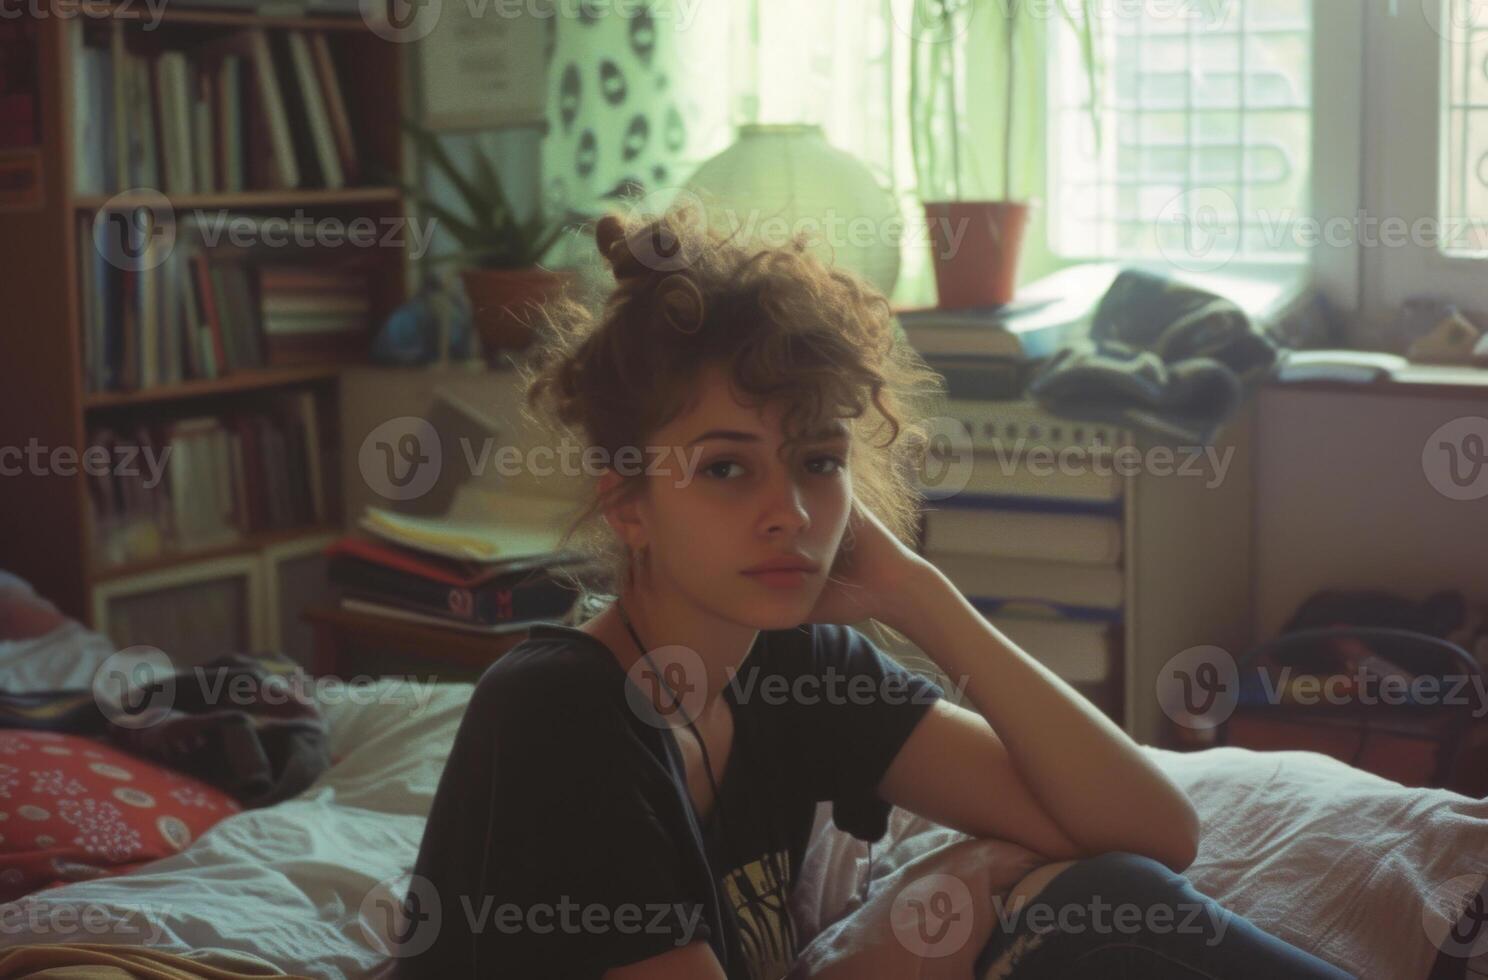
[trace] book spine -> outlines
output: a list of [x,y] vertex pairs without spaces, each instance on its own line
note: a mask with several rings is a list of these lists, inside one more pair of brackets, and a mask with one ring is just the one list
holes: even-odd
[[266,126],[279,186],[286,189],[298,188],[302,182],[294,143],[291,134],[288,114],[267,32],[256,28],[250,31],[250,40],[259,106]]
[[317,165],[325,187],[335,190],[343,187],[345,182],[324,96],[313,62],[310,45],[304,32],[292,30],[287,36],[292,63],[303,105],[307,129],[312,142]]

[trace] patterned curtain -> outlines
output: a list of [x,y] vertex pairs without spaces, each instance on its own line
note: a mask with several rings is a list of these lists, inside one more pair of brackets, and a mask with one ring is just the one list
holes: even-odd
[[675,183],[677,165],[685,158],[690,139],[686,100],[678,97],[678,36],[668,0],[654,0],[646,4],[579,3],[570,16],[557,17],[553,53],[549,63],[548,130],[542,163],[548,199],[588,208],[631,185],[650,189]]

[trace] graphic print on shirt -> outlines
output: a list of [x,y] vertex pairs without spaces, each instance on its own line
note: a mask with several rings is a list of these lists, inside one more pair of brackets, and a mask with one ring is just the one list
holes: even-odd
[[[797,952],[794,947],[795,931],[790,925],[786,898],[789,894],[792,877],[789,852],[781,850],[768,859],[764,856],[730,872],[722,880],[723,894],[733,911],[738,926],[741,949],[748,966],[751,980],[779,980],[789,972]],[[773,866],[784,870],[784,882],[776,883],[766,864],[767,859]]]

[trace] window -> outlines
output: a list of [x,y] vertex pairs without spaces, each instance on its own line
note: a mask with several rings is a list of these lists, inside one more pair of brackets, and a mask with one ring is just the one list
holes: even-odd
[[1443,226],[1442,251],[1467,257],[1488,258],[1488,3],[1483,0],[1450,0],[1441,32],[1444,49],[1443,107],[1441,156],[1444,162],[1440,200],[1440,216]]
[[1289,228],[1309,210],[1312,131],[1312,20],[1310,3],[1298,0],[1098,0],[1097,114],[1103,134],[1098,149],[1090,105],[1089,79],[1073,32],[1055,31],[1051,73],[1050,217],[1052,248],[1063,256],[1151,258],[1201,272],[1235,261],[1296,262],[1305,258]]
[[1358,312],[1385,325],[1407,299],[1424,296],[1450,300],[1467,311],[1488,312],[1488,144],[1488,0],[1402,0],[1397,4],[1364,4],[1362,157],[1365,161],[1357,207],[1370,222],[1357,236]]

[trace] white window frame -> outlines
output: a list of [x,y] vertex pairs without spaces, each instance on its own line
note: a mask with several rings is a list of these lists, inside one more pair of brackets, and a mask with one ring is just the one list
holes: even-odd
[[[1365,167],[1362,207],[1369,215],[1398,216],[1410,223],[1423,219],[1435,221],[1439,215],[1444,164],[1441,142],[1442,100],[1446,69],[1443,39],[1433,26],[1442,24],[1448,0],[1398,0],[1395,12],[1387,2],[1365,3],[1365,64],[1376,68],[1362,80],[1370,124],[1363,132]],[[1361,249],[1361,305],[1363,312],[1385,317],[1410,295],[1438,295],[1470,310],[1488,312],[1488,263],[1481,258],[1443,252],[1433,245],[1412,244],[1406,247]],[[1435,21],[1428,16],[1428,4],[1439,3]]]
[[[1427,11],[1457,0],[1298,0],[1313,3],[1313,117],[1309,212],[1323,239],[1306,251],[1306,266],[1318,288],[1351,322],[1387,324],[1408,296],[1438,295],[1470,310],[1488,312],[1488,260],[1445,253],[1429,243],[1380,244],[1381,222],[1387,218],[1402,219],[1406,228],[1437,221],[1444,159],[1440,136],[1444,74],[1443,43]],[[1226,266],[1225,274],[1271,279],[1296,267],[1274,262],[1249,262],[1237,259]],[[1130,263],[1162,269],[1161,260],[1137,260]],[[1058,150],[1051,141],[1050,158]]]
[[[1378,0],[1313,0],[1313,96],[1312,173],[1310,179],[1310,218],[1326,233],[1330,219],[1355,217],[1363,206],[1364,143],[1365,9]],[[1352,317],[1360,311],[1360,246],[1357,235],[1344,235],[1344,244],[1322,244],[1310,250],[1313,283],[1337,310]]]

